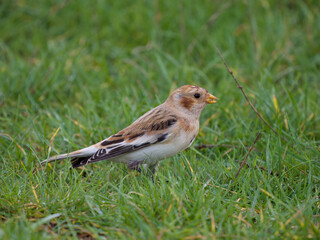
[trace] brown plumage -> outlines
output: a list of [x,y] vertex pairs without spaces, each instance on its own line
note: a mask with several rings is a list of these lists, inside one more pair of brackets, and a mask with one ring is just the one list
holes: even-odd
[[140,170],[140,165],[145,164],[154,170],[159,160],[173,155],[189,147],[198,133],[199,127],[199,118],[202,111],[205,106],[216,102],[217,98],[207,92],[208,91],[200,87],[189,85],[181,87],[173,92],[164,103],[146,113],[135,121],[131,125],[106,139],[92,146],[73,152],[56,156],[43,161],[43,163],[70,158],[73,168],[108,159],[114,162],[125,162],[130,169]]

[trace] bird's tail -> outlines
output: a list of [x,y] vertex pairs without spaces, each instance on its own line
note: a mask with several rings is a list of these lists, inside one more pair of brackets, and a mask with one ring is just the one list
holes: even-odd
[[58,161],[66,159],[70,159],[73,167],[78,167],[84,165],[85,165],[86,161],[98,150],[97,148],[93,146],[88,146],[90,147],[85,148],[72,152],[64,154],[54,156],[45,160],[40,163],[42,164],[49,163],[54,161]]

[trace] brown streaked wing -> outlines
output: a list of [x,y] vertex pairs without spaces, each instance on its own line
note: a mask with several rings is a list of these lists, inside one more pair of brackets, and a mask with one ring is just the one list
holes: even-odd
[[163,132],[177,123],[178,119],[176,115],[173,114],[169,111],[165,109],[157,107],[148,112],[129,126],[114,135],[103,141],[101,143],[99,147],[102,148],[107,148],[115,146],[119,143],[124,142],[129,143],[146,134],[155,134]]
[[168,128],[174,125],[178,120],[177,116],[173,114],[168,110],[164,109],[160,107],[158,107],[148,112],[128,127],[120,132],[118,132],[124,135],[124,136],[129,135],[134,135],[141,134],[141,131],[149,133],[156,131],[166,130]]

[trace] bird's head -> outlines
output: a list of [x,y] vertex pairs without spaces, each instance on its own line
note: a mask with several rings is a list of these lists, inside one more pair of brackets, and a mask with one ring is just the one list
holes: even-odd
[[192,114],[197,117],[200,117],[201,112],[207,104],[211,104],[215,103],[219,99],[218,98],[209,93],[206,89],[197,86],[191,85],[185,85],[175,90],[168,98],[165,104],[169,104],[174,107],[178,110],[180,110],[188,114]]

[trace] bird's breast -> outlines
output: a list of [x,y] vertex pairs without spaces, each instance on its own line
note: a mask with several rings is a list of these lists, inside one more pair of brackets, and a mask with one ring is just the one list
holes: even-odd
[[168,157],[170,157],[189,147],[196,135],[195,133],[187,132],[182,130],[170,136],[168,140],[162,143],[155,144],[133,152],[126,154],[120,158],[113,160],[124,162],[126,163],[130,161],[144,162],[150,164]]

